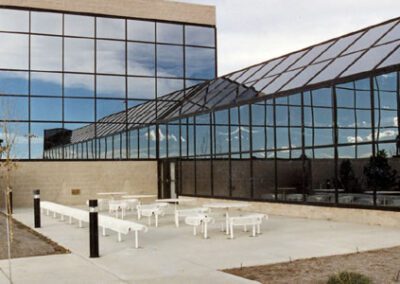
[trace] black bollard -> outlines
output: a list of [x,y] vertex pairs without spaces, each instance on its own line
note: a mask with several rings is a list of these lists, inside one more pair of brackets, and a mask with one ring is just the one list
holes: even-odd
[[40,206],[40,190],[35,190],[33,191],[34,203],[34,226],[35,228],[39,228],[41,227],[41,223]]
[[93,258],[99,257],[99,246],[98,227],[98,210],[97,205],[98,207],[98,201],[96,200],[89,200],[89,219],[90,239],[90,257]]

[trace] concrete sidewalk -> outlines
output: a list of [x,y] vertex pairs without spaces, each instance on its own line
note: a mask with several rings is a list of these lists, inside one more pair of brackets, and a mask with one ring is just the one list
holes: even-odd
[[[198,236],[193,236],[191,227],[183,225],[179,228],[174,228],[172,216],[168,215],[160,219],[160,228],[151,227],[147,233],[140,235],[140,249],[134,249],[134,240],[132,235],[125,237],[123,242],[117,243],[115,234],[110,232],[108,237],[100,237],[100,258],[89,259],[88,236],[88,227],[82,229],[50,217],[42,215],[42,227],[39,232],[71,250],[73,254],[17,259],[13,260],[14,283],[208,283],[255,283],[219,271],[220,269],[280,262],[303,258],[341,254],[400,245],[400,229],[354,224],[273,216],[263,224],[263,234],[255,238],[249,237],[250,233],[241,232],[238,228],[235,240],[229,240],[219,229],[219,224],[212,225],[209,232],[210,239],[205,240]],[[16,210],[15,218],[28,225],[33,226],[32,210]],[[5,270],[7,266],[7,261],[0,261],[0,267]],[[136,220],[133,214],[129,219]]]

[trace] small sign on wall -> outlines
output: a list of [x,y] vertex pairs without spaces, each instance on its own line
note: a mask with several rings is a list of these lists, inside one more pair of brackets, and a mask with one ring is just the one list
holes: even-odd
[[80,189],[71,189],[71,194],[74,195],[80,195],[80,191],[81,193]]

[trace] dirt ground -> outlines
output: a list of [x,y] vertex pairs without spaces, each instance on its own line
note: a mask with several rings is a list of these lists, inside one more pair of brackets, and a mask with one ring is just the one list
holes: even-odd
[[239,268],[224,270],[225,272],[263,283],[326,283],[330,275],[343,271],[356,272],[361,273],[369,277],[375,283],[400,283],[400,247],[395,247],[391,248],[351,254],[308,259],[269,265]]
[[[13,234],[14,236],[11,248],[11,254],[12,258],[16,258],[34,256],[56,254],[68,253],[68,250],[65,249],[49,239],[41,235],[28,227],[17,221],[13,220],[14,229]],[[5,259],[8,257],[7,250],[6,219],[5,216],[0,212],[0,259]]]

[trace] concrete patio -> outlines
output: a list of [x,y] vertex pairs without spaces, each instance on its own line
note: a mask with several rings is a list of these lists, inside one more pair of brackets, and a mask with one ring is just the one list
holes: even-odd
[[[140,249],[133,249],[134,241],[133,234],[123,238],[123,242],[118,243],[115,233],[109,232],[107,237],[100,236],[100,258],[94,259],[89,258],[88,228],[78,228],[77,224],[71,225],[51,217],[42,215],[42,227],[39,232],[72,251],[71,254],[16,259],[12,260],[14,283],[208,283],[255,283],[218,271],[221,269],[281,262],[297,259],[349,253],[400,245],[400,229],[340,222],[271,216],[269,220],[264,222],[261,235],[254,238],[238,229],[235,232],[236,238],[230,241],[217,223],[210,226],[209,231],[210,238],[206,240],[192,234],[192,228],[183,224],[179,229],[174,226],[172,214],[161,218],[159,228],[150,227],[148,232],[140,235]],[[15,218],[29,226],[33,227],[33,216],[32,209],[20,209],[15,211]],[[7,260],[1,260],[0,267],[7,272]],[[135,215],[131,213],[126,219],[136,220]],[[0,284],[7,280],[0,274]],[[147,217],[140,222],[147,225]]]

